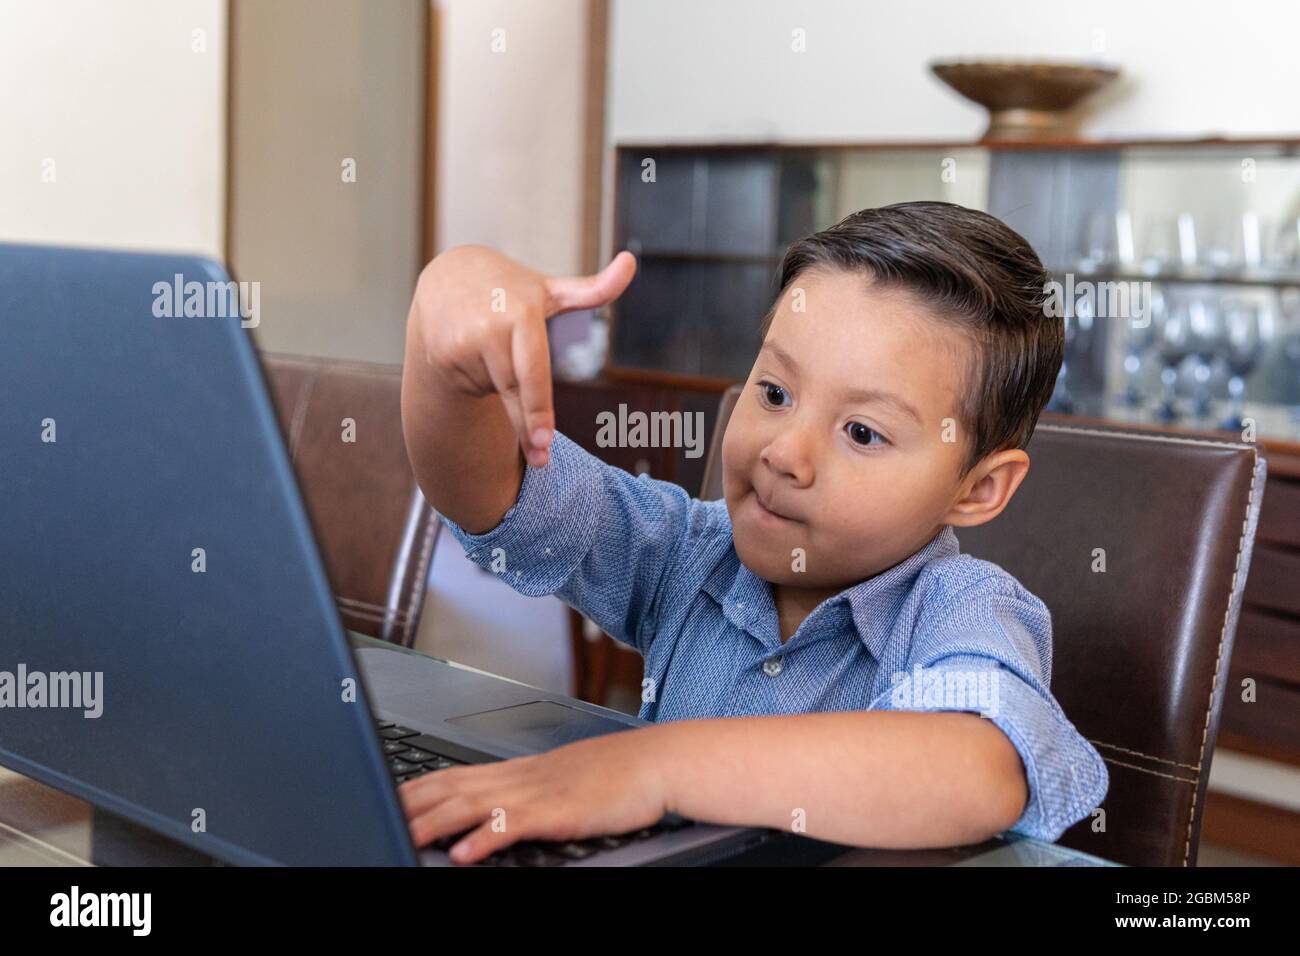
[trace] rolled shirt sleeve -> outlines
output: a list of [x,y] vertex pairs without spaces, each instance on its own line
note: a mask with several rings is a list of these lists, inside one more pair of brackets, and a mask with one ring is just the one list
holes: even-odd
[[539,469],[527,465],[517,499],[496,527],[480,534],[470,534],[447,516],[439,517],[475,564],[494,573],[521,594],[534,597],[553,594],[579,610],[610,635],[644,653],[653,634],[653,626],[669,568],[683,546],[693,506],[692,499],[682,487],[644,475],[636,476],[602,461],[558,431],[554,434],[548,463]]
[[1011,832],[1053,842],[1071,825],[1088,816],[1102,801],[1108,788],[1108,774],[1101,756],[1076,729],[1048,689],[1051,664],[1051,616],[1043,604],[1008,575],[998,575],[965,588],[937,613],[925,615],[917,624],[908,670],[890,675],[891,686],[872,703],[874,709],[975,712],[992,721],[1010,740],[1024,764],[1030,798]]

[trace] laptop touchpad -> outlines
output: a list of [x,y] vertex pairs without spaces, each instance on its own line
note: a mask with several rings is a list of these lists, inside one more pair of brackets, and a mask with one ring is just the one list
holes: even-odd
[[614,719],[594,715],[579,709],[549,701],[535,701],[493,710],[450,718],[446,722],[498,739],[520,749],[531,751],[544,751],[581,739],[635,728]]

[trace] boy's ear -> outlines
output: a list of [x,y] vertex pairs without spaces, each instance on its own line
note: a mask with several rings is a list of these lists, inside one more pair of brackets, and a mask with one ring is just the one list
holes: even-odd
[[1027,474],[1030,460],[1026,452],[1019,449],[1009,449],[989,454],[963,480],[958,497],[943,523],[961,527],[971,527],[983,524],[993,519],[1004,509]]

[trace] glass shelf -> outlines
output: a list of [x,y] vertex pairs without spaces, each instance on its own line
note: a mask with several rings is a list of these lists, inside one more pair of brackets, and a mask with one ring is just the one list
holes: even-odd
[[1195,285],[1199,284],[1284,289],[1289,288],[1300,288],[1300,273],[1274,276],[1258,276],[1234,274],[1143,273],[1139,272],[1087,271],[1077,269],[1058,268],[1050,270],[1054,275],[1062,276],[1069,273],[1095,281],[1120,282],[1144,282]]
[[[1148,283],[1196,334],[1194,342],[1138,343],[1130,323],[1103,318],[1070,326],[1063,396],[1079,405],[1107,403],[1132,387],[1149,406],[1172,386],[1159,374],[1168,362],[1177,404],[1219,414],[1231,391],[1242,392],[1264,434],[1294,441],[1297,435],[1291,408],[1300,407],[1300,141],[1229,141],[1044,142],[1007,148],[974,144],[642,144],[617,147],[614,246],[640,252],[643,269],[625,296],[613,305],[608,367],[669,379],[744,380],[759,346],[758,328],[775,295],[779,260],[791,242],[860,209],[912,200],[941,200],[989,211],[1025,237],[1059,277],[1094,283]],[[1251,322],[1261,326],[1259,353],[1234,378],[1226,362],[1240,361]]]

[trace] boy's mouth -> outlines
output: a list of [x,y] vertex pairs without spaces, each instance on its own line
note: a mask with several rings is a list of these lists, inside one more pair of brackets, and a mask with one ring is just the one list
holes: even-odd
[[753,491],[753,498],[757,509],[760,515],[766,520],[772,522],[797,522],[797,519],[792,518],[774,509],[767,504],[756,488]]

